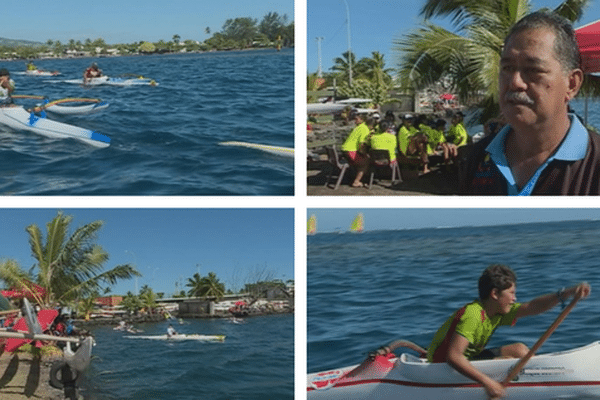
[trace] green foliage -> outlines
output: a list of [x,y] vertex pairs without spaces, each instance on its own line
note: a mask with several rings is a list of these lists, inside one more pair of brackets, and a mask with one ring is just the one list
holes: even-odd
[[[452,90],[456,92],[463,102],[480,102],[482,121],[491,116],[498,116],[498,79],[500,56],[504,40],[510,29],[517,21],[530,12],[532,5],[530,0],[473,1],[469,0],[427,0],[420,13],[426,19],[423,24],[394,42],[401,59],[399,66],[400,81],[414,89],[422,89],[443,79],[450,80]],[[566,0],[553,11],[572,21],[579,19],[589,0]],[[450,17],[455,29],[451,32],[428,21],[431,17]]]
[[105,272],[103,266],[108,260],[108,254],[95,241],[98,231],[103,226],[103,221],[96,221],[80,227],[69,235],[69,228],[72,221],[72,216],[66,216],[59,212],[55,218],[47,224],[45,240],[39,227],[35,224],[28,226],[26,230],[29,235],[29,242],[32,254],[36,262],[29,272],[25,273],[13,260],[0,263],[0,278],[10,285],[19,284],[17,287],[28,286],[25,277],[31,277],[33,281],[46,290],[44,297],[36,300],[43,306],[48,307],[56,303],[65,304],[101,291],[103,287],[113,285],[121,279],[129,279],[134,276],[140,276],[136,269],[129,264],[119,265]]
[[[0,59],[33,59],[49,52],[58,57],[64,55],[67,50],[87,52],[91,54],[107,54],[109,48],[117,48],[121,54],[149,53],[165,53],[183,50],[190,51],[225,50],[271,47],[294,47],[294,22],[288,23],[287,15],[280,15],[274,11],[265,15],[259,24],[258,20],[246,17],[229,19],[224,24],[221,32],[216,32],[203,43],[188,39],[183,41],[184,46],[181,46],[181,36],[175,33],[170,41],[161,40],[155,43],[147,42],[108,45],[101,37],[93,41],[89,38],[83,43],[72,39],[66,44],[50,39],[44,44],[19,40],[12,40],[0,38]],[[211,29],[207,26],[203,31],[207,34],[211,34]]]
[[225,295],[225,285],[221,283],[214,272],[210,272],[206,277],[201,277],[199,273],[195,273],[192,278],[188,278],[188,282],[186,286],[191,288],[188,292],[188,296],[193,297],[215,298],[217,301]]
[[139,51],[145,53],[152,53],[156,51],[156,47],[153,43],[147,42],[143,42],[139,47]]

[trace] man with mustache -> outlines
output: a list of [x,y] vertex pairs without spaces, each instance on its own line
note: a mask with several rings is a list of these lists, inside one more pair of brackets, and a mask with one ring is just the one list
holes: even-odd
[[583,79],[578,46],[572,26],[560,16],[545,12],[535,12],[525,17],[514,25],[505,40],[500,62],[499,85],[499,100],[501,112],[507,125],[496,135],[482,140],[472,147],[463,164],[461,180],[461,193],[484,195],[600,195],[600,136],[587,130],[575,115],[568,113],[568,102],[576,96]]

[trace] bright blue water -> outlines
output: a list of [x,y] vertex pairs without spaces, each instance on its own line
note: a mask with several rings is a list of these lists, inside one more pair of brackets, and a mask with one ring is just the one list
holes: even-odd
[[[273,50],[153,56],[141,56],[94,59],[106,75],[138,74],[158,80],[160,86],[133,86],[127,87],[99,86],[88,88],[60,81],[80,78],[93,59],[41,60],[35,64],[44,70],[59,70],[63,75],[56,77],[30,77],[13,73],[25,70],[25,61],[0,62],[0,67],[9,69],[17,87],[16,94],[43,95],[52,100],[69,97],[100,98],[110,103],[109,108],[95,115],[50,118],[97,131],[111,137],[111,146],[105,149],[97,149],[73,140],[52,140],[29,132],[13,132],[0,125],[0,194],[39,195],[294,195],[294,159],[243,148],[218,146],[222,141],[242,141],[294,148],[294,53],[291,48],[279,52]],[[21,105],[34,105],[22,100],[15,100]]]
[[[223,334],[227,336],[224,343],[189,341],[175,342],[124,338],[125,334],[108,327],[102,327],[92,330],[97,343],[93,350],[93,359],[84,384],[91,387],[82,392],[87,400],[176,400],[218,399],[237,400],[294,399],[294,316],[286,315],[248,318],[244,324],[234,324],[226,320],[187,320],[185,325],[174,324],[175,329],[181,333]],[[145,331],[141,335],[165,334],[168,322],[137,325]]]
[[[541,348],[541,352],[565,350],[599,340],[600,316],[597,311],[600,305],[600,277],[598,273],[600,221],[516,225],[512,226],[370,232],[361,234],[318,234],[308,238],[307,285],[308,328],[307,335],[307,360],[309,373],[361,363],[368,352],[397,339],[404,338],[427,347],[437,328],[457,309],[477,297],[477,281],[483,269],[493,262],[510,265],[517,274],[518,301],[527,301],[537,296],[585,281],[592,285],[592,295],[579,303]],[[560,306],[544,314],[519,320],[514,327],[499,328],[489,346],[497,346],[507,342],[522,341],[531,347],[552,323],[560,312]]]

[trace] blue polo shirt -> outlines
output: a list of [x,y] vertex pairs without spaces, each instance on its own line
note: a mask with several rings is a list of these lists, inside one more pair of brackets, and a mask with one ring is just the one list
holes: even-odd
[[507,195],[522,195],[526,196],[531,194],[539,177],[546,167],[554,160],[574,161],[583,159],[586,154],[589,138],[588,132],[575,115],[569,114],[571,124],[566,136],[556,151],[541,165],[523,188],[519,191],[513,175],[508,164],[505,153],[505,139],[511,128],[509,125],[505,126],[490,143],[486,148],[492,160],[507,182]]

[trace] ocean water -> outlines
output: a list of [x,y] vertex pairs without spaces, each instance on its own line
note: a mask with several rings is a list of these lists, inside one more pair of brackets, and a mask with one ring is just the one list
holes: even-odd
[[[456,310],[477,297],[477,281],[483,269],[494,262],[509,265],[517,274],[517,301],[524,302],[544,294],[585,281],[592,285],[592,295],[579,303],[541,348],[540,353],[564,350],[588,344],[600,339],[600,277],[598,272],[600,221],[584,221],[503,226],[366,232],[362,234],[318,234],[308,238],[307,283],[307,371],[316,372],[357,364],[363,361],[368,352],[397,339],[408,339],[424,347],[428,346],[436,330]],[[488,345],[492,347],[519,340],[531,347],[554,321],[562,309],[558,306],[544,314],[520,319],[515,326],[499,328]]]
[[[294,49],[286,49],[279,52],[272,50],[86,59],[40,60],[35,63],[40,69],[61,71],[62,75],[55,77],[31,77],[15,73],[25,70],[25,61],[0,62],[0,68],[8,68],[17,87],[15,94],[43,95],[52,100],[73,97],[101,98],[111,105],[100,113],[83,116],[56,116],[49,114],[49,118],[99,132],[112,138],[110,148],[98,149],[71,139],[53,140],[33,133],[10,130],[0,124],[0,195],[294,195],[294,158],[272,155],[251,149],[219,146],[222,141],[241,141],[294,148]],[[62,81],[79,78],[92,61],[96,61],[107,76],[134,74],[156,79],[160,86],[98,86],[87,88]],[[26,106],[36,105],[30,101],[14,100]]]
[[[114,330],[110,327],[99,327],[92,330],[96,340],[91,366],[86,373],[81,394],[88,400],[196,400],[200,399],[223,400],[276,400],[294,399],[294,318],[293,314],[248,318],[244,324],[234,324],[226,320],[188,319],[184,325],[173,324],[178,333],[226,334],[224,343],[189,341],[175,342],[124,338],[129,334]],[[135,325],[144,332],[139,335],[165,334],[168,322]]]

